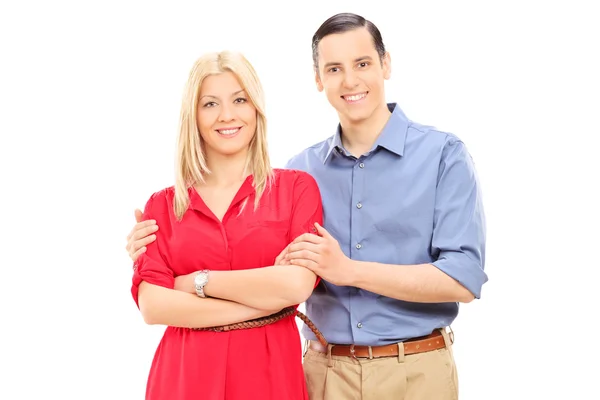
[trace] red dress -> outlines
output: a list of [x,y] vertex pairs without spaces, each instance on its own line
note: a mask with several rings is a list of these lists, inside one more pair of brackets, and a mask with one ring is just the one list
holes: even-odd
[[[275,170],[275,177],[271,188],[265,190],[258,209],[254,211],[255,192],[252,186],[252,177],[248,177],[234,198],[221,223],[208,208],[195,190],[190,189],[190,208],[178,222],[173,211],[174,188],[168,188],[152,195],[146,205],[144,219],[155,219],[159,227],[157,238],[137,261],[133,277],[132,294],[137,304],[138,285],[143,281],[169,288],[174,288],[174,277],[203,269],[216,270],[236,270],[272,266],[276,257],[295,237],[306,232],[314,232],[314,222],[322,223],[322,207],[320,194],[315,180],[305,172],[290,170]],[[187,328],[167,327],[155,354],[150,371],[146,391],[146,399],[153,400],[247,400],[304,400],[308,399],[301,361],[301,342],[294,315],[263,327],[225,332],[195,331]],[[248,202],[239,216],[240,208],[245,198]]]

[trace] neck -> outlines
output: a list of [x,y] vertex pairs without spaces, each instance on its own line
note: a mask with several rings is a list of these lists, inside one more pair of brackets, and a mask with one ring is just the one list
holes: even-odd
[[247,152],[241,152],[243,153],[227,156],[220,154],[207,154],[207,166],[212,173],[205,175],[205,185],[208,186],[225,187],[238,184],[244,181],[249,174],[248,171],[243,171],[246,163]]
[[385,102],[383,102],[381,107],[378,107],[369,117],[362,120],[352,120],[340,118],[340,123],[342,130],[342,143],[345,149],[353,155],[357,157],[369,151],[373,146],[388,121],[391,114]]

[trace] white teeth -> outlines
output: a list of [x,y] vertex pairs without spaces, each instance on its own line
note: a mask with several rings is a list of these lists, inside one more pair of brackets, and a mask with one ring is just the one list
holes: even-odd
[[344,96],[345,99],[349,101],[357,101],[365,97],[366,95],[366,93],[363,93],[361,94],[349,96]]
[[218,130],[219,133],[223,135],[231,135],[237,132],[238,132],[239,128],[236,128],[234,129]]

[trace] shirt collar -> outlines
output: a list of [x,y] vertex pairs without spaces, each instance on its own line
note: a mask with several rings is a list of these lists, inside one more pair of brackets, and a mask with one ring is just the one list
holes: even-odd
[[[404,149],[407,129],[409,124],[407,117],[396,103],[387,103],[388,108],[392,114],[388,120],[381,133],[378,137],[371,151],[379,147],[385,148],[385,149],[402,157]],[[325,145],[325,150],[322,159],[324,164],[336,148],[343,153],[345,153],[341,138],[341,126],[339,123],[335,134],[329,140],[329,146]]]
[[[201,212],[211,217],[216,218],[213,213],[208,207],[199,194],[193,186],[188,187],[188,193],[190,202],[189,205],[190,208]],[[239,189],[231,203],[230,208],[235,206],[243,200],[255,193],[254,183],[252,175],[249,175],[242,184]]]

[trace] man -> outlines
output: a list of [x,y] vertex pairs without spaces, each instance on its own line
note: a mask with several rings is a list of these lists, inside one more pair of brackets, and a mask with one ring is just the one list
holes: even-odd
[[[451,348],[453,338],[449,327],[458,314],[458,302],[467,303],[480,296],[482,285],[488,280],[484,270],[485,248],[485,220],[475,168],[463,142],[457,136],[409,121],[398,106],[385,102],[384,83],[391,74],[391,60],[376,26],[358,15],[345,13],[333,16],[323,23],[313,37],[313,56],[316,84],[339,114],[340,124],[332,137],[305,150],[290,160],[286,168],[305,170],[317,179],[323,199],[325,227],[316,226],[317,234],[304,234],[292,242],[277,259],[277,263],[289,263],[309,268],[323,279],[306,303],[306,313],[330,344],[325,347],[319,343],[310,329],[304,326],[303,335],[309,340],[303,366],[311,399],[456,399],[458,395],[457,375]],[[128,251],[134,260],[158,228],[146,221],[136,225],[128,238]]]

